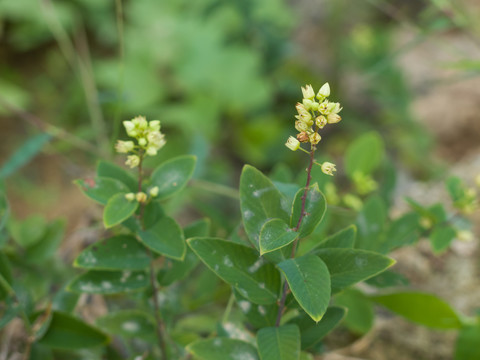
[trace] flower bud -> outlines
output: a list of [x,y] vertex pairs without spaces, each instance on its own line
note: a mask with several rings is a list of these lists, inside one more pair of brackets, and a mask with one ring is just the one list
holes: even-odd
[[329,162],[325,162],[321,165],[321,169],[324,174],[332,176],[335,175],[332,173],[336,171],[336,169],[335,164]]
[[160,129],[160,121],[158,120],[154,120],[149,122],[149,128],[154,131],[159,131]]
[[315,123],[316,125],[319,129],[323,129],[324,127],[327,123],[327,118],[326,120],[325,116],[318,116],[317,118],[316,116]]
[[159,192],[159,187],[157,186],[154,187],[149,190],[149,192],[150,196],[155,197],[157,197]]
[[131,141],[126,141],[118,140],[115,146],[115,150],[119,153],[127,153],[133,150],[134,148],[134,143]]
[[309,139],[310,142],[315,145],[319,143],[321,139],[321,136],[316,132],[312,132],[314,133],[310,134]]
[[300,142],[292,136],[290,136],[285,144],[285,146],[289,148],[290,150],[294,151],[298,150],[300,146]]
[[135,196],[137,201],[141,203],[145,203],[147,199],[147,194],[146,194],[143,192],[137,192]]
[[[310,99],[303,99],[303,104],[306,110],[312,110],[312,107],[314,103],[314,101]],[[318,105],[317,108],[318,110]]]
[[135,155],[129,155],[126,160],[125,164],[131,168],[134,168],[138,166],[140,162],[140,160],[139,156]]
[[297,120],[295,123],[295,129],[300,132],[305,132],[309,130],[310,130],[310,126],[305,122],[300,120]]
[[330,124],[339,123],[337,122],[341,121],[341,117],[339,115],[335,113],[332,113],[327,115],[327,122]]
[[329,102],[327,106],[327,108],[329,113],[333,113],[335,114],[339,113],[342,109],[340,106],[340,103]]
[[308,136],[307,132],[300,132],[297,136],[298,141],[299,141],[303,143],[309,142],[309,134]]
[[330,103],[326,100],[319,105],[318,110],[320,112],[324,115],[328,115],[330,113],[328,104]]
[[309,114],[310,114],[303,104],[301,103],[297,103],[296,105],[296,109],[299,115],[306,114],[304,113]]
[[135,200],[135,194],[133,193],[129,193],[125,194],[125,199],[129,201],[131,201]]
[[153,146],[148,146],[146,150],[146,154],[150,156],[156,156],[157,154],[157,148]]
[[317,98],[321,101],[325,99],[326,97],[330,96],[330,87],[328,82],[322,86],[317,94]]
[[295,119],[296,118],[301,121],[305,122],[306,124],[310,126],[313,125],[312,117],[310,113],[307,112],[306,114],[295,115]]
[[138,141],[139,145],[143,147],[147,144],[147,140],[145,138],[142,138],[138,139]]
[[312,99],[315,97],[315,93],[311,85],[306,85],[304,89],[304,87],[300,88],[302,89],[303,97],[305,99]]
[[134,124],[137,129],[143,130],[147,129],[148,125],[148,123],[145,117],[143,116],[138,116],[132,119],[132,123]]
[[165,135],[163,134],[159,131],[152,131],[148,133],[147,138],[149,143],[149,147],[151,146],[155,148],[157,150],[161,148],[166,144]]
[[131,121],[123,121],[123,124],[126,130],[128,136],[133,137],[137,136],[138,133],[137,132],[135,129],[135,124]]

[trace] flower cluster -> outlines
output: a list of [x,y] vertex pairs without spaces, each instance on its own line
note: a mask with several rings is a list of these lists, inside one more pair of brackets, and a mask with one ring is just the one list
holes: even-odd
[[162,148],[166,143],[165,136],[160,131],[160,120],[155,120],[148,122],[144,116],[138,116],[129,121],[124,121],[123,124],[129,137],[135,138],[138,144],[137,146],[133,141],[126,141],[118,140],[115,146],[116,151],[119,153],[132,154],[127,157],[126,165],[132,168],[137,167],[140,163],[141,157],[145,154],[151,156],[157,155],[158,150]]
[[[133,201],[135,200],[139,202],[140,203],[146,203],[148,199],[148,195],[147,194],[143,192],[139,192],[135,193],[132,192],[130,193],[125,194],[125,198],[129,201]],[[149,194],[151,198],[156,197],[158,196],[159,190],[158,186],[155,186],[149,190]]]
[[[302,143],[310,143],[313,151],[322,138],[318,132],[328,124],[338,123],[341,119],[338,114],[342,109],[339,103],[329,101],[328,98],[330,95],[330,86],[326,82],[320,89],[316,95],[311,85],[307,85],[302,88],[303,98],[302,103],[296,103],[296,109],[298,114],[296,116],[295,127],[298,132],[296,137],[290,136],[285,144],[290,150],[295,151],[299,149],[303,150],[300,145]],[[325,174],[333,176],[333,171],[335,171],[335,165],[331,163],[325,163],[321,165],[322,170]]]

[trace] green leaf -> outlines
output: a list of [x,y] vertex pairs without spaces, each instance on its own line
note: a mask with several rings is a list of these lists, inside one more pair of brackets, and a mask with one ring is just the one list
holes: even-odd
[[226,338],[220,338],[197,341],[187,346],[187,351],[194,355],[195,359],[202,360],[237,360],[242,359],[255,360],[259,360],[258,354],[256,348],[252,345],[241,340]]
[[138,180],[129,172],[123,168],[119,166],[102,160],[98,162],[97,169],[97,177],[104,178],[109,178],[117,180],[121,182],[126,185],[131,192],[138,192]]
[[139,205],[139,204],[136,200],[130,201],[125,198],[126,193],[118,193],[109,199],[105,207],[103,214],[103,220],[105,228],[109,228],[114,226],[122,222],[127,219],[134,214]]
[[362,335],[367,333],[372,328],[374,320],[374,311],[372,302],[360,291],[356,289],[347,289],[335,296],[335,304],[348,308],[344,323],[347,328],[354,333]]
[[47,134],[43,133],[37,135],[30,138],[15,151],[15,153],[10,156],[0,169],[0,179],[4,179],[11,175],[26,164],[40,152],[43,147],[51,138],[51,136]]
[[306,255],[301,257],[285,260],[277,265],[283,272],[293,294],[298,303],[313,320],[317,322],[321,320],[327,308],[330,298],[331,289],[330,276],[326,265],[321,259],[313,255]]
[[445,184],[449,194],[453,202],[460,200],[464,197],[464,185],[461,179],[455,176],[451,176],[446,180]]
[[260,235],[260,239],[259,243],[260,249],[260,255],[279,249],[293,242],[298,236],[298,232],[293,231],[285,222],[280,219],[271,219],[264,224],[261,230]]
[[47,227],[47,223],[44,217],[39,215],[33,215],[21,221],[12,220],[9,225],[9,229],[12,236],[15,241],[22,247],[26,249],[40,241],[45,234]]
[[83,349],[103,345],[110,341],[109,340],[108,336],[99,330],[84,322],[79,319],[65,313],[54,311],[50,326],[46,333],[40,341],[40,343],[55,349],[63,349],[72,350]]
[[6,196],[4,192],[0,192],[0,230],[2,230],[5,226],[10,215],[10,207]]
[[105,270],[142,270],[149,267],[150,259],[143,245],[134,237],[126,235],[120,235],[99,241],[89,246],[78,255],[74,262],[74,266],[88,269]]
[[139,236],[142,243],[156,253],[178,260],[183,260],[186,252],[186,246],[183,231],[174,219],[166,216],[164,216],[151,227],[146,230],[139,232]]
[[0,251],[0,301],[4,300],[8,295],[13,295],[13,290],[11,286],[13,281],[12,271],[7,257],[4,253]]
[[236,300],[237,304],[239,308],[246,318],[248,322],[256,328],[261,328],[265,327],[274,326],[275,324],[278,312],[278,306],[276,303],[269,305],[259,305],[249,301],[249,300],[241,295],[238,291],[234,289],[234,293]]
[[196,157],[191,155],[184,155],[169,160],[163,163],[153,171],[151,179],[153,186],[158,186],[159,188],[158,199],[163,200],[175,194],[184,188],[192,176],[195,167]]
[[[157,274],[157,279],[161,286],[168,286],[177,281],[183,279],[196,267],[199,262],[198,258],[188,246],[183,261],[166,258],[164,260],[164,265]],[[183,229],[185,238],[208,236],[210,228],[210,221],[207,219],[202,219],[188,225],[188,226]]]
[[61,219],[56,219],[51,223],[47,225],[47,228],[42,238],[37,242],[31,246],[26,249],[25,254],[25,259],[32,263],[38,264],[43,262],[51,258],[55,253],[58,249],[61,243],[64,236],[66,224],[65,220]]
[[[306,214],[302,221],[299,231],[301,238],[305,237],[311,234],[322,220],[326,210],[326,200],[324,196],[320,191],[316,182],[309,190],[307,196],[304,210]],[[290,225],[293,229],[297,225],[302,209],[302,199],[305,190],[304,188],[299,190],[296,194],[292,208],[292,212],[290,221]]]
[[461,321],[453,309],[443,300],[433,295],[424,293],[414,292],[399,292],[386,295],[376,296],[371,297],[372,300],[384,306],[390,310],[412,321],[420,324],[426,326],[439,329],[458,329],[462,326]]
[[311,251],[312,254],[316,254],[319,249],[330,248],[353,248],[355,241],[357,231],[355,225],[351,225],[347,227],[328,237],[322,242],[313,248]]
[[318,323],[314,321],[307,315],[303,313],[289,321],[289,322],[297,325],[301,334],[301,350],[310,348],[321,341],[323,337],[324,337],[336,327],[344,317],[346,313],[346,308],[335,306],[330,306],[327,310],[322,319]]
[[361,212],[359,213],[356,225],[358,229],[358,233],[355,247],[360,249],[371,250],[378,250],[381,246],[383,240],[381,237],[384,231],[385,223],[387,219],[387,212],[385,203],[377,194],[367,199]]
[[94,179],[80,179],[73,182],[78,185],[81,190],[86,196],[103,205],[106,205],[109,199],[118,193],[126,193],[131,192],[127,185],[120,181],[112,178],[102,177],[98,177]]
[[413,213],[408,213],[395,220],[388,228],[383,244],[379,247],[382,253],[387,253],[396,248],[407,245],[410,245],[416,242],[420,238],[419,215],[415,212],[411,212]]
[[73,291],[68,291],[66,287],[63,287],[54,295],[52,303],[52,309],[67,313],[73,313],[75,309],[81,294],[72,292]]
[[374,132],[370,132],[356,139],[347,149],[345,157],[345,171],[351,179],[355,173],[358,172],[368,175],[374,171],[380,164],[384,156],[384,144],[382,139],[378,133]]
[[261,230],[265,222],[273,218],[281,219],[287,223],[289,222],[289,207],[286,199],[282,196],[269,179],[258,170],[251,166],[247,165],[243,168],[240,180],[240,202],[244,227],[248,237],[254,246],[259,250],[259,243]]
[[192,238],[188,240],[188,244],[202,261],[223,280],[236,288],[242,296],[257,304],[271,304],[276,302],[280,287],[280,275],[273,265],[264,261],[263,258],[259,258],[255,250],[249,247],[219,239],[204,237],[206,238]]
[[354,284],[367,279],[380,273],[395,263],[393,259],[384,256],[380,254],[363,250],[355,249],[329,248],[331,249],[320,249],[315,253],[325,262],[331,277],[331,284],[332,292],[337,292],[342,289],[350,286]]
[[449,226],[436,226],[431,234],[429,238],[433,249],[434,253],[438,254],[446,250],[455,238],[457,234],[456,230]]
[[108,332],[108,333],[122,336],[126,338],[141,338],[151,342],[156,340],[155,332],[156,332],[154,320],[151,315],[140,310],[120,310],[122,311],[113,312],[101,317],[96,320],[96,325]]
[[300,354],[300,333],[298,327],[295,325],[285,325],[278,327],[269,327],[260,329],[257,334],[257,345],[261,360],[299,360]]
[[97,294],[117,294],[141,290],[147,287],[149,284],[147,275],[141,271],[100,271],[92,270],[78,276],[68,285],[68,289],[75,292]]
[[463,327],[460,331],[458,335],[455,347],[454,360],[469,360],[480,359],[480,325],[478,324],[476,325]]

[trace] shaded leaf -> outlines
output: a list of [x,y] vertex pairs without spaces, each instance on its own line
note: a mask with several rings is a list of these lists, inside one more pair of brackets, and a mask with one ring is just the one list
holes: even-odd
[[362,173],[367,175],[374,171],[380,164],[384,156],[384,142],[378,133],[374,132],[370,132],[359,137],[353,142],[350,144],[346,151],[345,160],[345,170],[348,176],[352,178],[356,172]]
[[382,198],[377,195],[374,195],[368,198],[358,216],[356,224],[358,231],[355,247],[360,249],[371,250],[377,250],[380,248],[383,241],[382,237],[384,232],[385,225],[387,218],[387,213],[386,206]]
[[355,225],[351,225],[347,227],[328,237],[323,241],[312,249],[311,252],[312,254],[316,254],[319,249],[330,248],[353,248],[355,241],[356,233],[357,231]]
[[429,238],[434,252],[437,254],[442,252],[446,250],[455,238],[457,234],[456,230],[449,226],[436,226],[432,233],[431,233]]
[[480,359],[480,325],[478,324],[476,325],[463,327],[459,332],[455,346],[454,360],[469,360]]
[[365,334],[372,328],[374,320],[374,311],[372,302],[360,291],[356,289],[347,289],[335,296],[335,304],[348,308],[344,323],[349,330],[357,334]]
[[121,182],[127,186],[130,192],[138,192],[138,180],[129,172],[123,168],[119,166],[109,162],[102,160],[98,162],[97,169],[97,177],[104,178],[109,178],[117,180]]
[[302,314],[289,321],[289,322],[297,325],[301,334],[301,349],[308,349],[321,341],[323,337],[324,337],[336,327],[344,317],[346,313],[346,308],[335,306],[330,306],[327,310],[322,319],[318,322],[313,321],[308,315]]
[[249,301],[249,300],[241,295],[238,291],[234,289],[235,296],[237,305],[246,318],[249,323],[255,327],[258,328],[273,326],[275,325],[276,319],[278,312],[278,306],[276,303],[268,305],[259,305]]
[[122,336],[126,338],[141,338],[150,341],[156,341],[155,328],[155,322],[151,315],[140,310],[120,310],[122,311],[113,312],[96,319],[96,325],[103,329],[109,333]]
[[79,319],[65,313],[54,311],[50,326],[46,333],[40,341],[40,343],[55,349],[65,349],[72,350],[89,348],[106,344],[109,340],[108,336],[101,332],[101,331]]
[[64,236],[66,224],[65,220],[61,219],[56,219],[51,223],[47,225],[47,228],[42,238],[37,242],[31,246],[26,249],[25,254],[25,259],[32,263],[41,263],[47,260],[53,256],[58,249],[61,243]]

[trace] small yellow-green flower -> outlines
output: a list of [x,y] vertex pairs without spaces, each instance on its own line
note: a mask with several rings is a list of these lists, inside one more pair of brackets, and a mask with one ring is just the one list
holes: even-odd
[[324,174],[332,176],[335,175],[332,173],[336,171],[336,165],[332,163],[328,162],[324,162],[321,166],[321,169]]
[[304,87],[302,87],[303,98],[305,99],[309,99],[311,100],[315,97],[315,93],[313,89],[312,85],[306,85],[304,89]]
[[137,201],[140,203],[145,203],[147,200],[147,194],[143,192],[138,192],[135,196]]
[[290,136],[285,144],[285,146],[289,148],[290,150],[294,151],[298,150],[300,146],[300,142],[295,138],[292,136]]
[[126,141],[118,140],[115,146],[115,150],[119,153],[128,153],[134,150],[134,145],[133,141]]
[[328,82],[322,86],[317,94],[317,98],[321,101],[323,101],[326,97],[330,96],[330,87]]
[[125,164],[131,168],[134,168],[138,166],[140,162],[140,157],[137,155],[129,155],[126,160]]
[[157,197],[159,192],[159,187],[157,186],[154,187],[149,190],[149,192],[150,196],[155,197]]
[[125,199],[129,200],[127,201],[132,201],[136,199],[134,198],[136,198],[134,193],[129,193],[125,194]]

